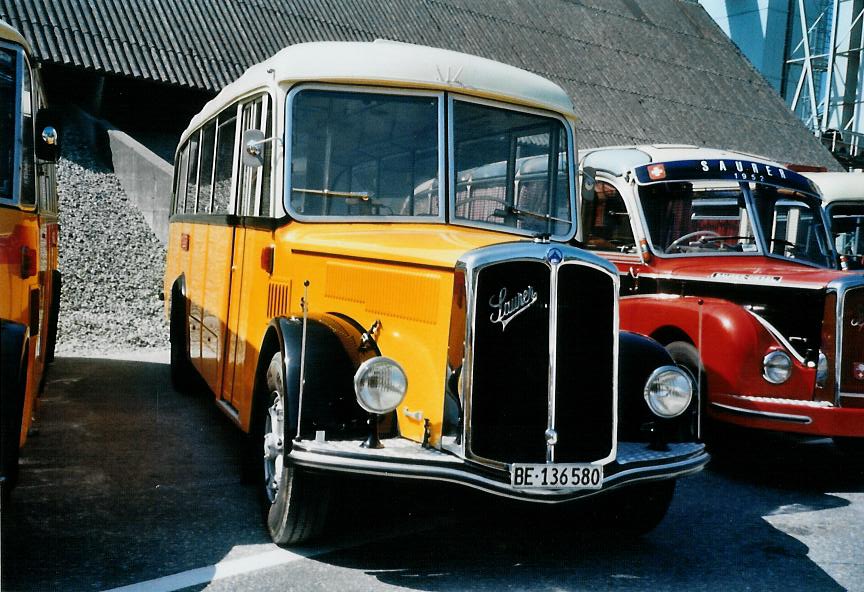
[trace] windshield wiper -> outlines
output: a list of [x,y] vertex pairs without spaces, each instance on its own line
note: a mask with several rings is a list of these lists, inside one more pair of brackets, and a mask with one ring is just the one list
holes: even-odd
[[493,213],[494,216],[504,218],[513,215],[517,217],[523,216],[541,220],[544,221],[555,221],[570,224],[572,220],[555,217],[548,214],[544,214],[520,209],[508,204],[505,209],[496,209]]
[[698,241],[703,243],[720,241],[729,240],[753,240],[756,238],[753,236],[706,236],[698,239]]

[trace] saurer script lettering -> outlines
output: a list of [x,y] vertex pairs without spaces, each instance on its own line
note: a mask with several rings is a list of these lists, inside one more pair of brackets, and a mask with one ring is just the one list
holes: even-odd
[[518,293],[510,299],[507,298],[507,288],[501,288],[500,292],[490,298],[489,303],[493,310],[489,320],[493,323],[500,323],[503,331],[509,322],[513,320],[517,315],[526,310],[538,299],[538,295],[531,285]]

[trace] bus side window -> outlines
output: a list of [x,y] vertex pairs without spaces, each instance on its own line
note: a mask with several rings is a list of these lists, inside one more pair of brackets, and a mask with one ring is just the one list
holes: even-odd
[[189,147],[187,142],[178,153],[175,169],[177,173],[175,184],[175,196],[173,214],[182,214],[185,210],[187,166]]
[[23,67],[23,78],[21,103],[22,115],[22,144],[21,173],[21,204],[36,205],[36,181],[33,112],[33,93],[29,65],[25,60]]
[[616,189],[611,185],[602,181],[596,183],[593,215],[591,218],[586,241],[586,248],[594,250],[624,250],[635,246],[632,230],[625,203]]
[[[262,178],[261,168],[242,166],[240,170],[240,178],[238,186],[238,201],[235,213],[240,216],[256,216]],[[261,129],[261,117],[263,102],[263,97],[258,97],[242,106],[241,134],[250,129]],[[265,151],[265,164],[270,152]]]
[[211,211],[211,206],[213,182],[213,173],[214,149],[216,126],[215,121],[210,121],[203,129],[201,135],[199,185],[197,205],[197,213],[202,214],[209,214]]
[[196,132],[189,140],[188,180],[186,186],[186,196],[184,210],[186,214],[194,214],[196,211],[196,206],[198,183],[198,153],[200,133]]
[[213,182],[213,196],[211,213],[216,214],[227,214],[230,201],[234,156],[237,106],[233,105],[222,111],[218,117],[217,126]]
[[[266,217],[272,215],[271,207],[272,183],[271,166],[273,150],[273,142],[269,141],[262,144],[263,162],[261,177],[260,204],[257,210],[257,215]],[[263,98],[262,118],[264,119],[263,128],[265,139],[270,139],[273,135],[273,115],[270,97],[266,94]]]

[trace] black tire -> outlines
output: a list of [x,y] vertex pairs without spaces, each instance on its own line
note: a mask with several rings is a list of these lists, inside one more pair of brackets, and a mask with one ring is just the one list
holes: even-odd
[[676,482],[673,478],[665,480],[634,485],[611,492],[604,501],[604,510],[602,518],[608,529],[614,533],[634,537],[642,536],[655,529],[665,517],[674,495]]
[[52,273],[52,298],[49,311],[49,318],[46,339],[47,341],[45,358],[47,363],[54,362],[59,319],[60,301],[62,282],[62,274],[55,269]]
[[170,374],[173,387],[180,392],[190,391],[194,385],[195,370],[189,359],[189,346],[186,298],[176,288],[172,290],[169,327],[170,339]]
[[833,439],[836,446],[841,452],[843,454],[857,460],[864,460],[864,437],[834,437]]
[[258,455],[259,460],[263,448],[263,468],[260,488],[264,521],[272,540],[279,545],[297,544],[313,538],[321,532],[325,524],[332,492],[329,478],[284,462],[285,456],[290,450],[292,440],[290,434],[286,437],[286,422],[290,414],[283,403],[292,400],[286,388],[281,352],[277,352],[272,356],[266,372],[267,397],[266,404],[258,408],[263,415],[256,423],[259,427],[257,438],[259,444]]
[[8,499],[9,493],[17,481],[18,476],[20,449],[19,445],[23,420],[23,412],[26,390],[28,368],[26,356],[17,376],[5,384],[0,395],[0,447],[0,477],[2,477],[2,491],[0,491],[0,502],[4,507]]

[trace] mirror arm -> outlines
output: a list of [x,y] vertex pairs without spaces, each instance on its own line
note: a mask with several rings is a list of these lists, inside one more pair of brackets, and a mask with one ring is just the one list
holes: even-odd
[[256,156],[260,155],[260,150],[259,146],[269,142],[277,142],[281,145],[284,143],[280,137],[272,136],[274,137],[266,138],[261,140],[255,141],[251,141],[246,144],[246,151],[251,155]]

